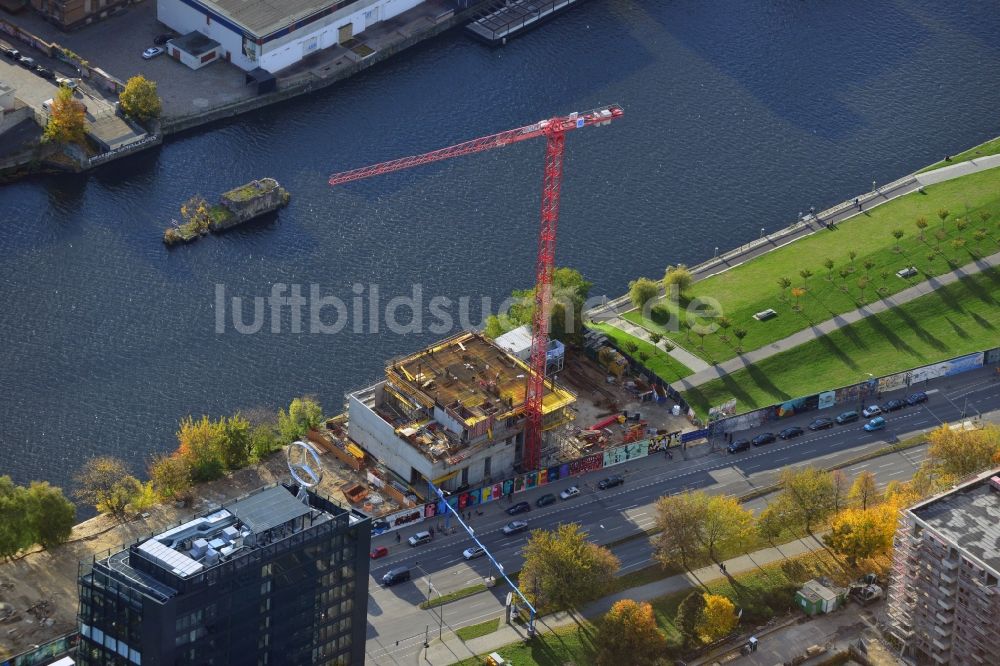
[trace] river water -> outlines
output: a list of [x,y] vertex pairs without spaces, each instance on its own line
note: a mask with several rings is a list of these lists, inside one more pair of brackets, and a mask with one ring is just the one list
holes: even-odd
[[[152,453],[173,449],[177,421],[188,413],[217,415],[259,407],[276,409],[298,394],[316,394],[330,414],[340,409],[345,391],[378,377],[386,359],[442,336],[441,318],[424,315],[420,332],[394,333],[383,319],[376,332],[367,318],[374,285],[382,302],[420,290],[427,314],[432,296],[471,299],[470,323],[479,323],[481,296],[497,299],[532,283],[543,149],[540,141],[340,187],[327,187],[328,174],[607,103],[621,103],[627,115],[609,127],[582,130],[569,137],[557,262],[576,267],[595,283],[595,292],[618,295],[636,275],[658,276],[669,263],[692,263],[793,221],[799,211],[825,207],[1000,133],[1000,14],[995,1],[741,0],[593,0],[500,49],[491,51],[456,30],[328,90],[171,139],[162,147],[80,176],[38,178],[0,188],[0,470],[22,483],[38,478],[66,486],[84,459],[101,453],[124,457],[139,473]],[[293,193],[292,203],[276,217],[169,251],[161,242],[162,229],[194,192],[212,198],[229,187],[260,176],[274,176]],[[244,299],[240,329],[253,329],[252,298],[268,296],[277,282],[343,300],[344,311],[328,305],[320,314],[328,327],[342,313],[348,324],[337,334],[315,332],[306,304],[298,334],[288,307],[277,319],[264,307],[260,332],[240,332],[232,321],[233,295]]]

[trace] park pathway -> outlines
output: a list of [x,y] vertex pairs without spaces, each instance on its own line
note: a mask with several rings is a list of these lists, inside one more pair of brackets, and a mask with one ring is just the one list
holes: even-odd
[[[764,236],[762,228],[761,238],[691,268],[694,281],[699,281],[726,271],[811,234],[854,217],[879,205],[916,191],[920,188],[1000,166],[1000,155],[991,155],[908,176],[816,214],[807,214],[800,221],[781,231]],[[891,297],[836,317],[767,346],[714,366],[670,340],[674,348],[667,352],[672,358],[692,370],[693,375],[671,384],[677,391],[684,391],[755,362],[833,331],[840,327],[925,294],[937,287],[955,281],[954,272],[960,277],[970,266],[974,268],[969,274],[981,272],[977,265],[985,261],[996,267],[996,254],[950,273],[912,287]],[[606,323],[635,337],[655,345],[649,337],[649,331],[621,317],[634,308],[627,294],[586,312],[586,317],[596,322]],[[902,300],[903,295],[929,284],[930,290]]]
[[844,326],[852,324],[873,315],[879,314],[929,294],[942,287],[1000,265],[1000,251],[991,255],[969,263],[948,273],[921,282],[883,299],[865,305],[855,310],[835,316],[821,323],[799,331],[787,337],[719,364],[700,371],[671,385],[676,391],[685,391],[741,369],[770,357],[829,334]]

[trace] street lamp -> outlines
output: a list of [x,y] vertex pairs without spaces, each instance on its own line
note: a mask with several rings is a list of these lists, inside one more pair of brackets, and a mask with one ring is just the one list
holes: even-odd
[[[430,574],[421,567],[419,561],[414,563],[415,568],[419,569],[423,573],[427,580],[428,589],[427,594],[427,601],[429,605],[432,598],[431,593],[436,591],[440,598],[444,595],[433,587]],[[443,640],[443,604],[439,604],[439,640]],[[425,647],[427,647],[426,640],[425,642]]]
[[765,228],[761,228],[760,231],[760,238],[758,239],[762,239],[765,233]]

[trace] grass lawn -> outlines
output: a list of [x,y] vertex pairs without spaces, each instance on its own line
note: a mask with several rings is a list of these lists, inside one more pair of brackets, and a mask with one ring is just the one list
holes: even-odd
[[[638,347],[635,361],[640,361],[649,369],[666,382],[672,382],[692,374],[691,370],[668,354],[660,347],[654,347],[651,343],[637,338],[608,324],[594,323],[587,326],[600,330],[613,340],[619,349],[624,350],[625,343],[630,341],[635,343]],[[648,360],[642,362],[638,355],[644,352],[649,355]]]
[[711,407],[734,397],[738,400],[737,411],[742,412],[828,389],[859,382],[870,373],[877,376],[897,372],[995,346],[1000,338],[1000,271],[993,269],[950,285],[886,313],[865,319],[826,336],[764,360],[721,379],[714,380],[684,394],[684,399],[702,415]]
[[993,139],[956,155],[952,156],[950,162],[942,161],[934,164],[919,171],[919,173],[970,160],[976,158],[1000,153],[1000,137]]
[[[529,643],[520,642],[511,644],[497,650],[510,663],[517,666],[565,666],[569,664],[580,666],[594,663],[594,638],[597,630],[591,623],[584,621],[579,625],[575,625],[539,635]],[[475,657],[456,662],[455,666],[479,666],[485,663],[485,657]]]
[[460,628],[455,631],[456,635],[464,641],[466,641],[486,635],[494,632],[499,628],[500,617],[480,623]]
[[[974,254],[989,255],[1000,249],[1000,167],[926,188],[926,194],[913,193],[839,224],[836,230],[824,230],[720,274],[695,283],[686,297],[714,298],[720,303],[722,313],[731,323],[732,329],[705,336],[703,343],[695,333],[689,336],[678,330],[677,303],[661,302],[647,320],[638,310],[623,315],[630,321],[663,334],[712,363],[735,357],[735,340],[725,341],[721,336],[741,327],[748,332],[742,344],[743,350],[753,350],[878,298],[877,289],[887,295],[974,260]],[[794,287],[804,287],[807,292],[798,299],[799,311],[790,289],[780,289],[778,279],[787,278]],[[769,307],[777,311],[779,316],[762,323],[752,319],[752,315]],[[912,264],[920,273],[906,280],[895,276],[895,272]],[[928,224],[922,235],[914,222],[923,216]],[[943,208],[951,213],[943,223],[936,213]],[[896,228],[905,232],[898,244],[892,233]],[[986,231],[978,241],[974,236],[980,227]],[[831,271],[823,265],[827,258],[834,263]],[[800,270],[812,271],[809,278],[800,277]],[[984,223],[980,216],[983,211],[991,215]],[[958,229],[960,218],[965,229]],[[956,248],[955,240],[965,244]]]

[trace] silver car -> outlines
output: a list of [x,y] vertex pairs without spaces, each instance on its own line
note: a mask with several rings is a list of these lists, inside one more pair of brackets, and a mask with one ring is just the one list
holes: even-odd
[[502,528],[505,535],[512,535],[524,531],[528,526],[527,521],[517,520],[509,523]]

